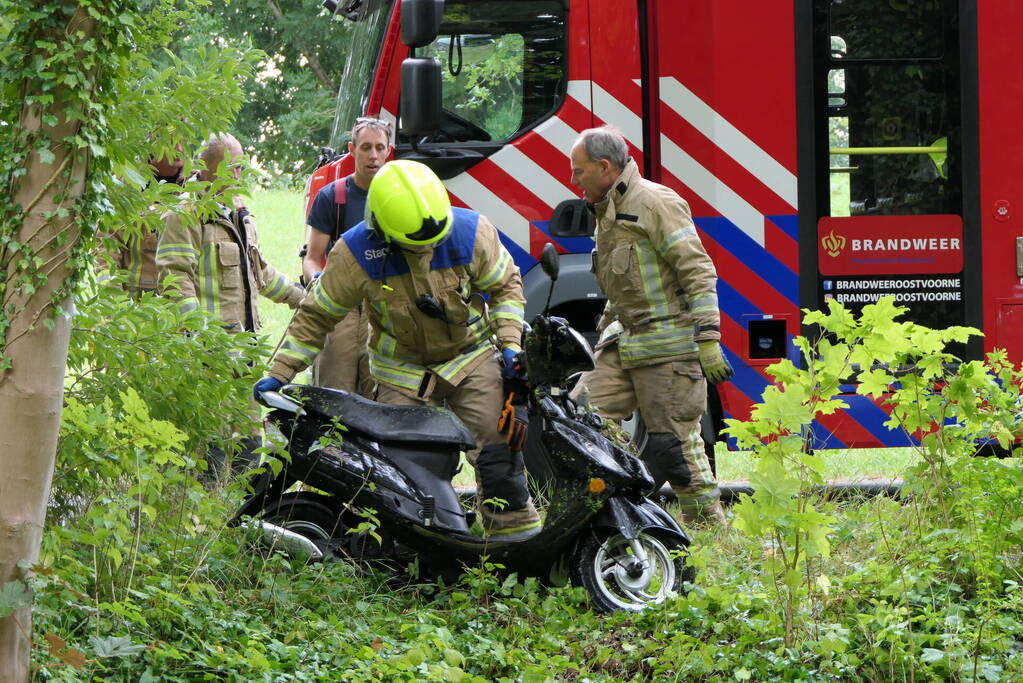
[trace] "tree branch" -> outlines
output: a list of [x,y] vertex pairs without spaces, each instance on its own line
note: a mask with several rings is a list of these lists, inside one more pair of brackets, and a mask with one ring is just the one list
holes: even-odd
[[39,202],[56,180],[58,176],[64,169],[72,159],[73,154],[67,154],[51,176],[43,186],[35,197],[23,209],[25,215],[29,214],[34,206]]
[[[316,55],[300,48],[300,52],[305,58],[318,81],[327,88],[334,89],[335,85],[320,64]],[[274,0],[267,0],[268,6],[271,12],[279,23],[283,23],[285,18],[283,13],[280,8]]]

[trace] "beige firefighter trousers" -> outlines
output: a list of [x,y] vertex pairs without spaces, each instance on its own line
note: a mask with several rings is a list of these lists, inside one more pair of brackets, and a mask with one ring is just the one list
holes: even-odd
[[706,382],[698,360],[673,361],[635,368],[623,369],[616,345],[602,349],[597,356],[595,369],[582,375],[572,395],[578,402],[591,404],[605,419],[624,420],[638,409],[648,433],[671,433],[681,442],[682,458],[691,475],[691,480],[687,486],[672,485],[681,505],[702,505],[720,497],[720,492],[710,467],[701,435],[701,419],[706,409]]
[[375,386],[375,382],[370,374],[367,348],[370,334],[369,322],[364,306],[358,306],[343,318],[327,336],[322,350],[313,363],[311,383],[315,386],[344,390],[372,398]]
[[[428,399],[422,400],[410,397],[386,383],[378,383],[376,401],[398,405],[427,405],[447,407],[459,417],[473,435],[479,447],[504,443],[504,438],[497,428],[498,422],[503,406],[503,385],[500,373],[500,366],[496,356],[479,364],[471,373],[456,386],[437,377],[435,387]],[[483,504],[477,506],[483,518],[483,527],[489,531],[514,528],[531,524],[540,519],[531,499],[519,510],[496,511]],[[475,468],[478,448],[466,454],[467,461]],[[480,479],[477,471],[476,482],[480,491]]]

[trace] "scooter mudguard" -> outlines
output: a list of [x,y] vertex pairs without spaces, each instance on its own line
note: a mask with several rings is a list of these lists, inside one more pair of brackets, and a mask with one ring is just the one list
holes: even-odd
[[652,530],[677,538],[687,547],[691,541],[672,516],[651,500],[645,499],[639,504],[625,498],[616,496],[609,499],[603,508],[594,517],[590,525],[597,527],[617,528],[627,539],[634,540],[641,532]]

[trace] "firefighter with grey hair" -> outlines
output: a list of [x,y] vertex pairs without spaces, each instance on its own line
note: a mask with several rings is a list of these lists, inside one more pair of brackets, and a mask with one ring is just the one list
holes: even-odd
[[710,468],[699,429],[706,407],[706,381],[717,382],[729,379],[733,371],[720,346],[716,270],[698,236],[688,205],[674,190],[642,178],[620,131],[606,126],[582,131],[571,149],[572,182],[580,188],[596,222],[593,268],[600,287],[609,299],[598,324],[597,360],[595,369],[582,375],[573,396],[598,410],[605,418],[622,420],[638,409],[649,435],[641,456],[658,487],[668,482],[676,494],[686,523],[727,522],[719,500],[721,493]]
[[[259,246],[255,221],[245,208],[236,202],[232,208],[218,202],[216,212],[211,215],[201,215],[185,222],[179,213],[173,211],[163,214],[164,230],[160,236],[156,252],[156,265],[160,268],[161,278],[172,274],[178,278],[167,295],[177,299],[183,313],[200,307],[222,322],[229,332],[257,332],[261,326],[256,298],[261,295],[273,301],[297,308],[305,293],[304,289],[265,261]],[[229,134],[214,134],[208,140],[199,155],[205,167],[199,171],[199,179],[222,187],[241,178],[238,163],[244,155],[239,141]],[[248,426],[237,426],[242,430],[239,453],[231,459],[231,468],[239,472],[255,458],[254,450],[261,445],[258,435],[250,432]],[[208,455],[212,465],[219,472],[229,458],[218,446],[212,446]],[[253,405],[254,424],[258,419],[258,406]]]
[[[255,221],[247,209],[218,204],[218,213],[200,217],[194,226],[184,223],[179,213],[171,211],[163,215],[164,228],[156,250],[156,263],[164,277],[169,274],[179,276],[175,294],[180,300],[180,307],[184,311],[202,307],[222,321],[230,332],[257,331],[261,326],[256,302],[258,294],[296,309],[304,294],[304,289],[277,270],[265,260],[259,247]],[[236,180],[240,177],[240,167],[227,165],[242,158],[243,151],[239,141],[229,134],[214,134],[199,154],[205,166],[199,173],[199,180],[212,182],[229,174]]]

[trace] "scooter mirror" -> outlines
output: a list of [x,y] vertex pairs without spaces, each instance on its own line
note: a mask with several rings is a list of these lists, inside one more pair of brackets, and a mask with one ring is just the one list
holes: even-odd
[[548,242],[543,249],[540,260],[542,269],[552,281],[557,281],[560,267],[559,262],[559,256],[556,248],[552,243]]

